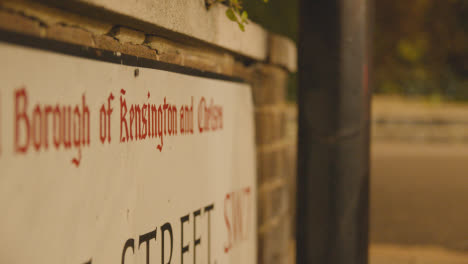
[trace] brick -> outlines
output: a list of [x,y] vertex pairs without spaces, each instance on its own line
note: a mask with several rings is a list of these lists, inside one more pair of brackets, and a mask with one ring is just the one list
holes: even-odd
[[256,136],[256,141],[257,145],[262,145],[274,143],[279,141],[284,138],[285,134],[285,122],[284,115],[279,106],[278,109],[257,110],[255,114]]
[[273,173],[272,178],[276,179],[281,178],[286,178],[284,173],[285,167],[284,152],[281,150],[283,149],[276,149],[273,153],[273,161],[274,165],[275,173]]
[[30,19],[18,14],[9,13],[4,11],[0,11],[0,28],[7,30],[26,34],[36,36],[40,36],[44,33],[44,29],[41,27],[39,22]]
[[281,186],[280,186],[268,192],[267,196],[270,204],[269,206],[270,208],[269,217],[272,218],[279,216],[287,212],[287,211],[289,207],[289,191],[286,184]]
[[[286,146],[283,150],[283,155],[284,161],[283,159],[284,171],[284,176],[288,185],[290,196],[289,195],[290,204],[290,208],[294,209],[296,197],[295,198],[296,193],[297,165],[297,146],[292,144]],[[292,210],[291,213],[295,213]]]
[[183,53],[184,60],[184,66],[195,68],[202,70],[218,73],[226,75],[232,75],[233,69],[234,58],[230,55],[212,52],[204,52],[190,50]]
[[190,47],[182,51],[183,61],[184,66],[195,68],[202,70],[207,71],[218,73],[226,75],[232,75],[233,69],[234,60],[233,56],[214,51],[207,49],[202,50],[202,49]]
[[167,54],[169,53],[159,54],[156,50],[156,52],[158,55],[160,61],[173,64],[179,65],[183,65],[183,56],[182,56],[179,54],[171,54],[173,53]]
[[286,138],[291,142],[296,143],[297,139],[298,122],[297,113],[297,105],[295,104],[287,104],[284,110],[285,126],[285,134],[286,132],[285,138]]
[[289,189],[287,184],[283,183],[275,187],[271,182],[270,185],[266,186],[259,191],[258,198],[258,223],[259,227],[265,228],[269,225],[271,220],[284,216],[289,210],[289,197],[290,199]]
[[297,49],[295,43],[291,40],[283,36],[271,33],[269,35],[269,49],[268,53],[269,63],[281,66],[285,68],[291,72],[297,72]]
[[270,220],[280,216],[288,211],[289,203],[289,194],[288,189],[286,183],[281,186],[277,186],[272,189],[265,189],[259,192],[258,197],[258,225],[263,226],[269,222]]
[[172,60],[165,62],[173,63],[201,70],[213,72],[232,76],[234,64],[234,57],[225,53],[217,52],[212,49],[201,48],[197,46],[184,45],[156,36],[148,36],[145,44],[157,51],[157,53],[164,62],[167,59]]
[[294,235],[294,230],[291,230],[291,238],[292,238],[289,245],[289,252],[286,263],[296,263],[296,239]]
[[177,43],[173,41],[163,38],[157,36],[149,35],[146,39],[146,44],[151,47],[151,48],[156,50],[159,55],[166,54],[173,54],[178,55],[182,54],[182,53],[184,49],[183,45]]
[[136,45],[129,43],[121,43],[117,40],[110,36],[103,35],[101,36],[94,36],[95,46],[98,48],[111,51],[118,52],[135,56],[155,60],[159,60],[159,56],[157,55],[156,51],[146,46],[142,45]]
[[283,165],[284,171],[283,169],[284,176],[287,180],[290,184],[291,183],[295,182],[296,174],[297,163],[296,159],[297,155],[297,147],[294,143],[289,145],[285,146],[282,151]]
[[31,1],[15,0],[13,1],[3,1],[1,4],[6,8],[10,10],[14,10],[29,18],[33,17],[35,20],[40,21],[45,25],[49,26],[61,24],[71,27],[78,27],[94,34],[107,34],[112,27],[111,24],[96,20],[91,19],[69,12],[65,12],[61,9],[53,8],[37,2],[40,1]]
[[[266,60],[267,54],[267,49],[268,33],[260,26],[252,22],[247,26],[245,32],[240,31],[237,25],[225,18],[226,6],[222,5],[214,5],[207,11],[204,1],[170,0],[161,1],[149,0],[127,1],[103,0],[75,0],[74,2],[98,8],[105,8],[108,12],[118,14],[126,18],[117,22],[121,24],[129,21],[138,26],[149,28],[155,31],[166,32],[172,32],[181,36],[202,42],[206,42],[241,55],[257,60]],[[144,25],[138,22],[139,21],[144,21]]]
[[146,45],[150,47],[151,49],[155,50],[158,55],[160,60],[164,62],[180,65],[184,65],[183,46],[179,44],[169,40],[159,37],[149,35],[146,39]]
[[252,83],[252,72],[253,72],[252,68],[246,67],[242,62],[238,61],[234,61],[233,70],[233,71],[232,75],[239,78],[250,81],[248,82],[251,83]]
[[223,54],[222,55],[222,62],[223,60],[222,67],[222,73],[226,75],[233,76],[234,72],[234,68],[235,60],[234,56],[230,54],[225,53]]
[[272,151],[258,151],[257,156],[257,168],[258,182],[259,186],[265,183],[270,182],[275,179],[279,179],[282,174],[284,160],[283,162],[282,155],[281,150],[274,150]]
[[272,238],[275,236],[274,231],[270,231],[270,232],[263,234],[262,233],[259,237],[258,260],[258,264],[277,264],[282,263],[282,258],[283,260],[284,256],[281,251],[282,250],[276,250],[280,248],[280,246],[276,245],[276,239]]
[[290,226],[289,222],[287,218],[285,218],[276,225],[271,227],[270,229],[263,233],[259,235],[258,261],[260,264],[281,263],[287,263],[288,257],[288,252],[290,241]]
[[263,192],[259,192],[258,195],[257,214],[257,223],[259,227],[263,226],[268,221],[270,212],[269,211],[269,203],[268,196]]
[[46,34],[47,38],[65,42],[70,43],[91,47],[94,47],[94,39],[92,33],[89,32],[80,28],[72,27],[57,24],[51,26],[47,29]]
[[110,35],[114,37],[120,41],[121,43],[142,44],[144,43],[146,37],[144,33],[136,30],[131,29],[124,27],[116,27],[111,30]]
[[215,56],[211,56],[207,54],[202,54],[194,52],[187,52],[183,54],[183,62],[184,66],[185,66],[211,72],[217,72],[217,73],[221,72],[221,66],[222,62],[219,62],[217,57]]
[[266,182],[270,179],[273,178],[272,175],[273,170],[272,165],[274,161],[273,158],[273,152],[257,152],[257,175],[258,179],[257,181],[259,185],[260,185]]
[[289,198],[288,197],[289,203],[289,214],[292,220],[291,225],[292,230],[295,230],[295,224],[296,214],[295,210],[296,206],[296,191],[297,189],[296,184],[297,176],[296,178],[297,171],[296,173],[297,165],[296,167],[297,161],[296,159],[297,155],[297,149],[296,145],[291,145],[286,146],[283,150],[284,163],[284,171],[287,182]]
[[122,43],[121,46],[122,53],[144,58],[155,60],[159,60],[159,58],[156,52],[148,47],[141,45],[137,45],[129,43]]
[[273,143],[278,140],[279,140],[281,132],[281,115],[274,111],[256,111],[255,115],[256,137],[256,141],[257,145],[261,145]]
[[279,138],[281,139],[285,139],[288,135],[287,131],[288,125],[288,118],[289,120],[288,112],[285,110],[287,109],[282,109],[282,110],[280,114],[280,127],[279,132],[280,130]]
[[269,120],[270,120],[270,113],[260,112],[256,111],[255,114],[255,122],[256,144],[259,145],[267,144],[272,142],[272,132]]
[[277,111],[274,113],[273,122],[274,129],[273,138],[274,142],[280,141],[284,138],[285,132],[285,124],[282,111]]
[[265,261],[266,255],[265,257],[264,251],[266,247],[265,243],[266,237],[264,234],[260,234],[259,233],[258,238],[257,259],[257,263],[260,264],[266,263]]
[[97,35],[95,36],[94,37],[95,47],[97,48],[106,50],[111,51],[121,52],[121,49],[119,41],[110,36],[104,35]]
[[278,67],[271,66],[262,64],[256,64],[252,70],[250,82],[252,83],[253,89],[253,94],[254,102],[256,106],[276,104],[284,103],[286,96],[287,82],[288,72]]

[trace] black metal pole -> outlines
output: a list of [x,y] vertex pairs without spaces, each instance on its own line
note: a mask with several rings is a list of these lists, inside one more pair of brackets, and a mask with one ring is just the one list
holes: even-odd
[[370,92],[368,86],[369,53],[368,26],[370,5],[368,0],[300,0],[299,72],[299,100],[298,179],[297,238],[297,263],[328,264],[367,264],[369,189],[369,118]]

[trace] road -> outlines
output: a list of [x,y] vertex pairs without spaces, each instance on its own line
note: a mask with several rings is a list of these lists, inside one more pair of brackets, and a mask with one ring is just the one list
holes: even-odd
[[371,185],[371,244],[387,244],[405,246],[428,246],[456,250],[462,253],[468,253],[468,145],[455,145],[408,143],[377,143],[372,146]]

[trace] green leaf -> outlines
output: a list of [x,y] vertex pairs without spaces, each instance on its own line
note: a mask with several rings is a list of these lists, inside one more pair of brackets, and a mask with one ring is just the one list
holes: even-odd
[[238,22],[238,20],[235,14],[232,9],[227,9],[226,11],[226,15],[231,21]]
[[242,23],[238,22],[238,23],[240,30],[244,32],[245,31],[245,27]]
[[236,8],[235,9],[238,13],[241,8],[242,10],[242,6],[240,1],[236,0],[232,0],[229,2],[229,6],[232,8]]
[[242,22],[247,22],[248,17],[248,13],[244,10],[241,15],[241,18]]

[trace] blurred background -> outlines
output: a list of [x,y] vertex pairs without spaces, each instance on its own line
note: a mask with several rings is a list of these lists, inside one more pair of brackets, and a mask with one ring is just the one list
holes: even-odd
[[[468,263],[468,0],[374,0],[375,5],[373,47],[373,88],[371,162],[370,264],[391,263]],[[271,0],[266,5],[261,1],[243,1],[250,18],[270,30],[287,36],[297,41],[298,33],[297,25],[298,1]],[[289,99],[293,110],[296,97],[296,75],[290,75]]]

